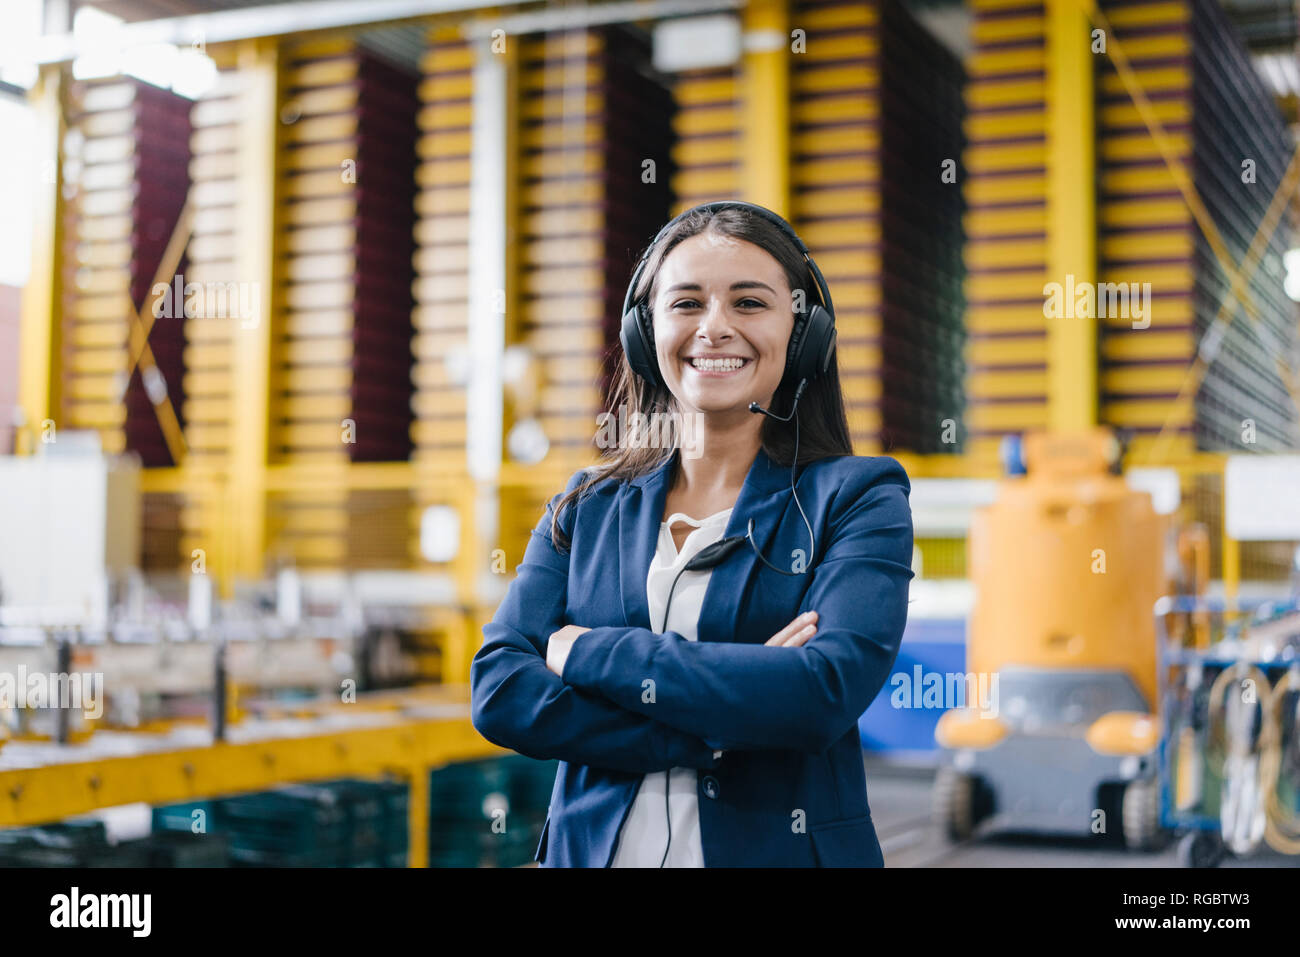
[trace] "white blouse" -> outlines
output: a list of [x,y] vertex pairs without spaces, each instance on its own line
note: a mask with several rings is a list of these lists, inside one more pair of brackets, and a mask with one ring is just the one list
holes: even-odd
[[[704,867],[698,814],[697,769],[675,768],[645,775],[620,833],[612,867],[660,867]],[[647,599],[651,629],[660,629],[671,586],[681,567],[705,547],[723,538],[732,508],[698,521],[681,513],[673,513],[661,526],[655,555],[647,577]],[[662,631],[674,631],[690,641],[697,641],[697,625],[712,569],[683,572],[673,591],[669,618]],[[678,553],[670,527],[680,521],[694,526]],[[666,820],[671,814],[671,842]],[[665,846],[670,848],[665,861]]]

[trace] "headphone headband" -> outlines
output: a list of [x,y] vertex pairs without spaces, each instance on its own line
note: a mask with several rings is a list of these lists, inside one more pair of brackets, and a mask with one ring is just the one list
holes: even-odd
[[635,291],[649,258],[663,237],[679,222],[700,211],[716,212],[728,208],[737,208],[746,210],[765,219],[780,229],[795,245],[809,267],[823,305],[833,316],[834,310],[827,283],[805,244],[789,222],[768,208],[752,203],[735,200],[724,200],[700,204],[684,211],[672,219],[660,229],[641,257],[628,285],[622,309],[623,314],[627,313],[635,300]]

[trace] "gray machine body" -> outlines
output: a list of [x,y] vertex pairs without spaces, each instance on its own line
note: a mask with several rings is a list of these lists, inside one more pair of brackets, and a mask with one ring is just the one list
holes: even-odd
[[[1156,776],[1156,750],[1143,755],[1100,755],[1084,739],[1090,724],[1105,714],[1118,711],[1151,712],[1148,704],[1129,674],[1102,670],[1071,671],[1010,667],[999,671],[997,715],[1011,730],[992,748],[943,751],[943,762],[977,778],[993,797],[994,813],[979,822],[978,833],[1011,832],[1086,836],[1097,832],[1098,789],[1103,785]],[[1120,827],[1120,821],[1105,821],[1105,828]]]

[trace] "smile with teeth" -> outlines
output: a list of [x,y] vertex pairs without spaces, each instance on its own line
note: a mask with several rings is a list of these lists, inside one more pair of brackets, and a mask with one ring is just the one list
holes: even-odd
[[691,357],[687,361],[693,368],[704,372],[725,373],[737,371],[745,365],[749,360],[737,357],[714,358],[700,357]]

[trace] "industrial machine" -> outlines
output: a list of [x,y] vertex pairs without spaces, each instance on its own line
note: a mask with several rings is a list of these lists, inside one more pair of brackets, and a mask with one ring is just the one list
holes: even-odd
[[963,840],[980,830],[1087,836],[1121,829],[1127,845],[1147,849],[1160,841],[1158,761],[1159,715],[1154,604],[1165,591],[1165,523],[1148,493],[1135,490],[1119,475],[1120,443],[1108,430],[1100,429],[1074,434],[1030,434],[1024,439],[1022,465],[1027,473],[1002,480],[996,502],[975,512],[968,541],[968,565],[975,595],[968,631],[967,686],[985,689],[977,701],[952,701],[934,731],[943,754],[934,792],[935,817],[950,839]]
[[[482,739],[470,724],[467,687],[429,684],[444,668],[447,647],[469,647],[471,621],[449,577],[403,569],[307,572],[285,564],[272,575],[234,583],[229,594],[219,594],[202,561],[167,572],[140,570],[140,465],[131,455],[108,455],[64,432],[57,443],[24,457],[0,456],[0,866],[176,865],[182,857],[208,866],[333,864],[524,863],[536,845],[554,768],[525,758],[499,767],[499,749]],[[509,809],[509,837],[490,828]],[[481,768],[460,769],[456,762],[481,759]],[[198,811],[209,830],[190,831]]]
[[[469,640],[467,619],[448,580],[407,570],[327,571],[305,572],[286,565],[269,578],[238,583],[232,595],[220,596],[202,564],[176,572],[143,574],[139,566],[141,512],[138,462],[132,455],[106,455],[68,432],[33,456],[0,458],[0,739],[79,741],[98,728],[146,729],[174,720],[213,720],[219,738],[227,717],[236,721],[245,707],[322,695],[338,699],[349,694],[407,686],[437,675],[442,642]],[[5,689],[48,675],[94,678],[93,709],[20,701]]]
[[1280,855],[1300,856],[1300,592],[1298,588],[1288,600],[1267,601],[1234,611],[1206,600],[1163,598],[1157,608],[1161,637],[1160,678],[1165,702],[1161,753],[1162,823],[1183,833],[1178,857],[1184,866],[1215,866],[1229,856],[1252,856],[1264,844]]

